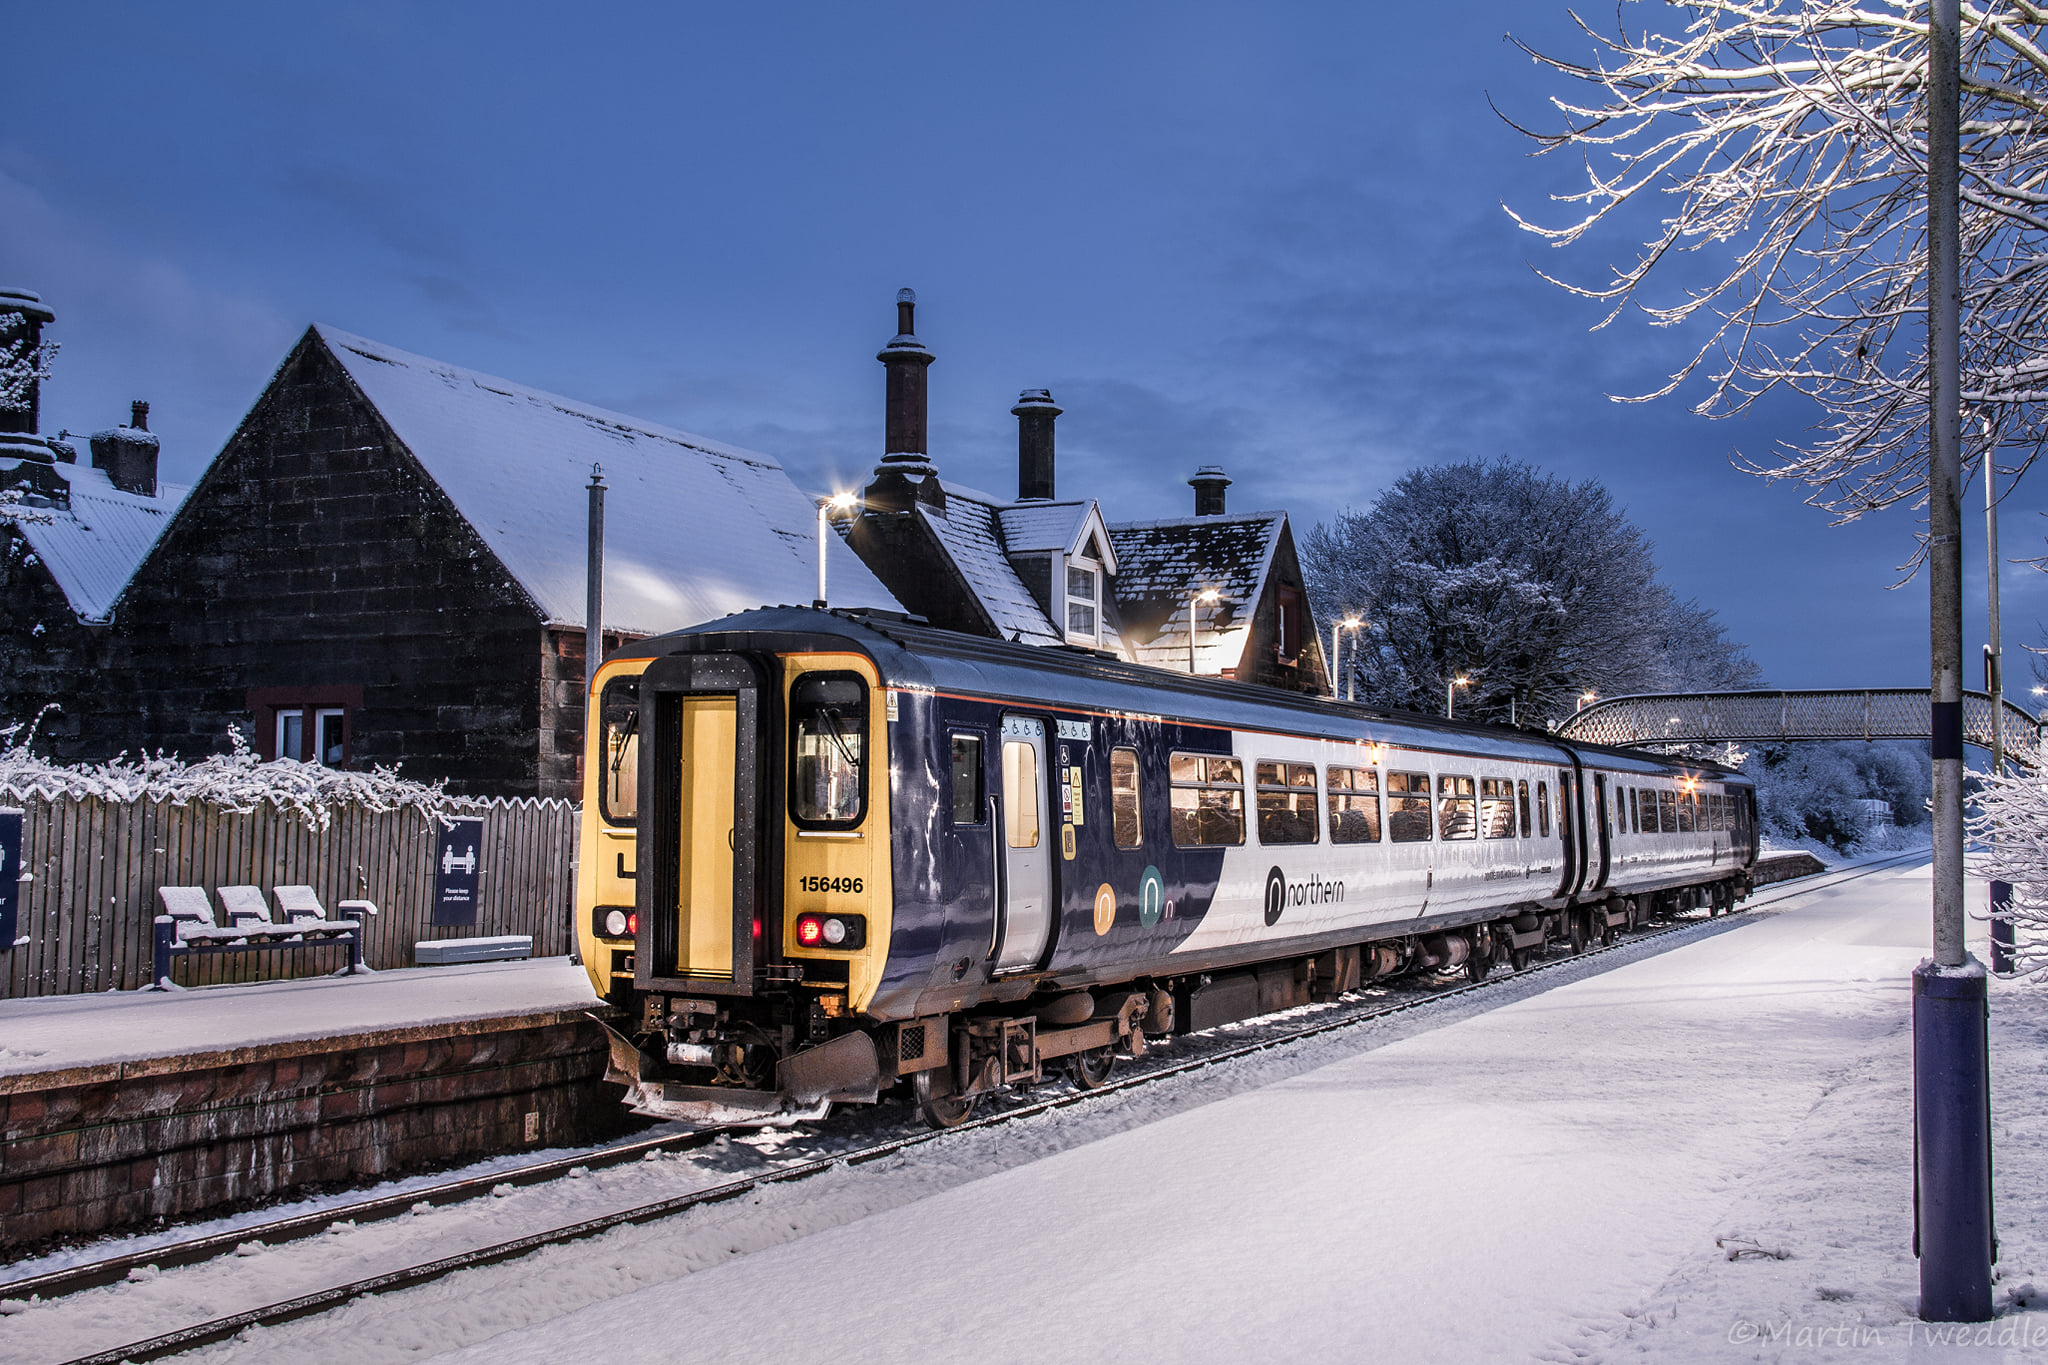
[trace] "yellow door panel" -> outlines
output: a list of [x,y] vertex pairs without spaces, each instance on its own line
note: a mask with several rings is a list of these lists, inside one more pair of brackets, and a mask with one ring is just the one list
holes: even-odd
[[734,803],[737,718],[737,698],[712,695],[682,699],[680,898],[684,923],[679,939],[678,975],[732,975]]

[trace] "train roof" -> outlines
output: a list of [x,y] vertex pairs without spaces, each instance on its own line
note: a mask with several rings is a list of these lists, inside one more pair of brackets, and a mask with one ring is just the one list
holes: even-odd
[[1054,711],[1155,715],[1249,730],[1281,730],[1349,741],[1364,739],[1409,748],[1448,748],[1549,763],[1569,753],[1601,757],[1603,767],[1660,775],[1678,769],[1740,777],[1733,769],[1705,760],[1680,761],[1644,751],[1567,741],[1546,733],[1376,708],[1261,685],[1185,675],[1074,647],[1027,645],[939,629],[917,619],[872,611],[768,606],[635,643],[611,657],[653,657],[676,651],[678,645],[700,649],[856,649],[874,661],[886,684],[1016,700]]

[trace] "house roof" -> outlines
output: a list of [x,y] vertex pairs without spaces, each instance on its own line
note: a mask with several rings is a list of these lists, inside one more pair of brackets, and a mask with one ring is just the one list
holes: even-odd
[[[765,604],[810,602],[816,588],[816,506],[774,458],[423,357],[322,325],[313,329],[398,437],[529,594],[549,624],[583,626],[587,558],[585,492],[593,464],[601,465],[607,485],[604,613],[608,628],[656,634]],[[902,608],[837,535],[827,535],[828,596],[835,606]]]
[[1196,671],[1213,674],[1239,665],[1252,620],[1286,521],[1286,513],[1275,511],[1108,525],[1108,533],[1120,563],[1115,590],[1123,618],[1125,639],[1136,661],[1177,669],[1187,668],[1189,601],[1198,592],[1214,588],[1219,600],[1201,606]]
[[998,508],[949,487],[943,513],[921,502],[916,508],[1004,639],[1042,645],[1062,644],[1063,638],[1022,581],[1008,557],[1000,531]]
[[1116,573],[1116,562],[1097,503],[1092,499],[1062,502],[1030,501],[1003,506],[997,514],[1007,550],[1013,554],[1051,552],[1071,555],[1081,553],[1092,530],[1101,541],[1100,548],[1108,572]]
[[23,520],[17,527],[64,594],[72,610],[85,622],[105,621],[121,591],[163,531],[189,488],[162,484],[156,497],[144,497],[114,488],[104,470],[61,462],[53,467],[70,488],[70,508],[32,508],[50,519]]

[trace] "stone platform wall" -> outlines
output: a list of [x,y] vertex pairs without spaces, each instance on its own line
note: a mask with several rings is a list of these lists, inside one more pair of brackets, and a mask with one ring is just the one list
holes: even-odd
[[50,1239],[146,1226],[158,1220],[221,1212],[312,1186],[343,1186],[523,1150],[600,1140],[628,1127],[616,1087],[602,1083],[607,1047],[599,1027],[581,1013],[557,1013],[406,1028],[342,1039],[313,1040],[0,1078],[0,1251],[14,1254]]

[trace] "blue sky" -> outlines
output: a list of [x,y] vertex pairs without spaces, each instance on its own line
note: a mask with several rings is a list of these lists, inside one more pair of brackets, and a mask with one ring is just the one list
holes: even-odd
[[[1677,401],[1625,407],[1605,395],[1651,387],[1685,342],[1630,318],[1594,334],[1595,310],[1534,278],[1531,262],[1588,280],[1630,244],[1621,233],[1561,257],[1508,222],[1500,203],[1540,213],[1574,168],[1531,150],[1487,105],[1539,122],[1554,82],[1502,39],[1509,29],[1549,50],[1574,51],[1562,3],[1518,0],[1457,6],[774,6],[19,6],[9,14],[11,60],[38,73],[0,127],[0,282],[42,292],[64,347],[44,402],[47,429],[98,430],[147,397],[171,478],[190,481],[220,447],[296,336],[313,321],[778,455],[807,487],[857,485],[882,450],[881,366],[898,286],[919,290],[919,333],[932,348],[933,451],[943,475],[999,494],[1014,491],[1016,392],[1049,385],[1058,401],[1061,492],[1096,494],[1113,520],[1184,513],[1196,464],[1224,464],[1233,507],[1286,507],[1301,528],[1369,501],[1406,468],[1506,453],[1568,478],[1598,477],[1656,541],[1666,579],[1715,610],[1779,686],[1926,685],[1925,579],[1891,592],[1918,516],[1904,508],[1835,529],[1793,489],[1730,467],[1811,419],[1790,403],[1737,422],[1706,422]],[[2035,569],[2006,569],[2007,649],[2037,641],[2048,589]],[[2001,518],[2007,557],[2040,555],[2042,501],[2024,486]],[[1971,654],[1984,636],[1982,510],[1965,517]]]

